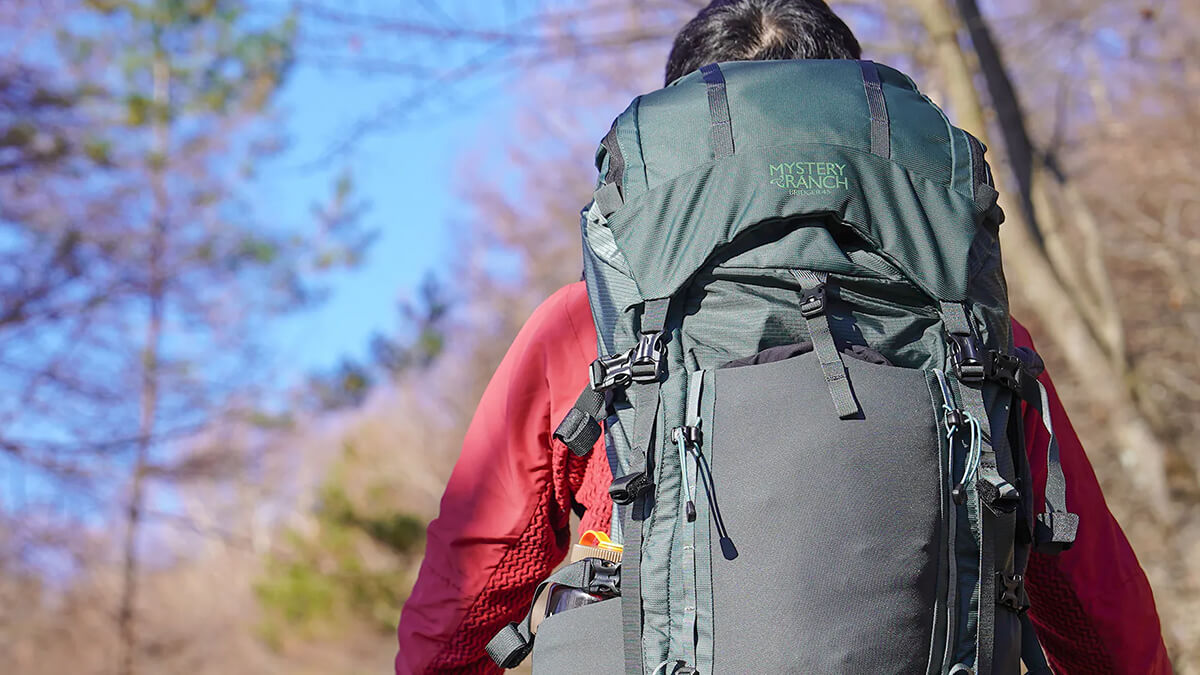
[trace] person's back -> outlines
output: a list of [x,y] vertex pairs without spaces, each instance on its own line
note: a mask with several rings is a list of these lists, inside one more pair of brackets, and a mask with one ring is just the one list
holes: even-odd
[[[594,592],[601,601],[546,620],[534,649],[535,671],[565,672],[581,658],[599,672],[787,670],[1016,673],[1028,584],[1034,620],[1046,631],[1048,650],[1058,665],[1109,664],[1112,671],[1165,672],[1167,666],[1144,578],[1108,515],[1083,457],[1052,396],[1039,388],[1013,350],[993,231],[999,219],[978,144],[945,123],[902,75],[866,61],[713,65],[634,105],[604,141],[601,185],[584,225],[588,283],[603,354],[560,433],[576,455],[588,454],[608,407],[606,452],[617,478],[608,492],[621,507],[610,533],[626,545],[618,599],[602,600],[614,585],[607,565],[578,562],[550,580]],[[1124,579],[1136,578],[1126,604],[1155,630],[1120,638],[1109,621],[1085,622],[1085,629],[1133,645],[1129,653],[1081,654],[1063,646],[1055,618],[1078,614],[1069,598],[1038,606],[1037,564],[1024,569],[1031,543],[1061,550],[1074,539],[1074,516],[1063,509],[1063,474],[1072,482],[1071,506],[1084,517],[1077,553],[1115,556]],[[549,466],[550,481],[531,481],[529,495],[502,489],[466,496],[457,472],[430,533],[431,555],[450,547],[442,535],[469,517],[463,508],[512,496],[523,502],[572,504],[561,492],[583,492],[576,464],[545,436],[543,399],[520,387],[506,404],[538,407],[508,448],[545,448],[522,468]],[[688,45],[710,45],[715,26],[741,30],[740,48],[792,30],[812,32],[811,21],[771,23],[771,9],[800,7],[820,19],[819,3],[743,0],[708,10],[682,33],[671,62],[687,64]],[[514,538],[499,527],[484,565],[489,578],[520,573],[529,524]],[[520,660],[532,640],[525,622],[504,629],[488,651],[506,666]],[[398,673],[411,663],[404,651],[416,614],[429,610],[430,559],[401,623]],[[540,526],[556,543],[529,566],[545,577],[547,558],[561,557],[562,506]],[[1049,477],[1045,508],[1035,522],[1031,471]],[[528,387],[556,389],[575,376],[545,377],[545,357]],[[514,618],[531,596],[507,593],[499,614]],[[1057,431],[1064,455],[1061,471],[1039,408]],[[576,359],[575,351],[547,335],[542,348]],[[477,646],[478,631],[465,617],[457,635]],[[524,382],[507,358],[497,379]],[[517,344],[524,354],[540,337],[523,332]],[[837,55],[857,58],[856,42]],[[945,133],[941,147],[923,141]],[[703,106],[702,134],[694,112]]]

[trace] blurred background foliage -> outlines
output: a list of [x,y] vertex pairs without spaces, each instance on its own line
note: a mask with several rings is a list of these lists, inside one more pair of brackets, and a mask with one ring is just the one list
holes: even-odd
[[[658,87],[671,37],[704,3],[694,0],[561,1],[358,3],[227,0],[5,0],[0,6],[0,401],[0,657],[14,673],[349,673],[386,671],[393,653],[392,630],[421,558],[424,525],[433,515],[476,400],[512,337],[538,301],[579,277],[578,209],[589,199],[594,145],[633,95]],[[1190,272],[1200,261],[1200,4],[1186,0],[984,0],[835,1],[872,58],[904,69],[963,126],[985,139],[1006,201],[1005,260],[1016,315],[1033,329],[1110,499],[1151,577],[1178,672],[1200,674],[1200,359],[1200,286]],[[390,99],[323,139],[318,165],[335,164],[395,130],[504,99],[518,101],[477,131],[483,142],[457,159],[453,179],[461,207],[454,221],[417,223],[406,237],[450,229],[456,247],[395,310],[395,326],[331,368],[298,374],[271,360],[273,327],[285,316],[328,300],[329,275],[359,266],[377,236],[355,177],[373,169],[348,161],[322,194],[298,193],[312,204],[309,222],[286,222],[256,206],[253,181],[298,133],[278,101],[296,70],[316,67],[387,83]]]

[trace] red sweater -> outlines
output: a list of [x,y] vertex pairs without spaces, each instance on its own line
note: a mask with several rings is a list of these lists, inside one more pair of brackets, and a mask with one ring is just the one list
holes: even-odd
[[[612,479],[601,441],[585,459],[573,456],[551,433],[587,382],[588,364],[596,358],[596,336],[583,282],[562,288],[540,306],[519,333],[483,395],[441,503],[440,515],[428,527],[426,553],[417,582],[399,620],[396,673],[498,673],[482,648],[499,629],[527,612],[533,589],[564,559],[571,541],[569,521],[573,507],[586,508],[580,528],[607,530],[612,506],[606,490]],[[1032,617],[1052,665],[1060,675],[1095,674],[1165,675],[1171,673],[1151,589],[1130,545],[1108,509],[1091,466],[1047,375],[1041,376],[1050,396],[1053,424],[1058,434],[1070,509],[1081,517],[1075,546],[1057,558],[1033,554],[1026,576]],[[1025,410],[1027,447],[1038,495],[1044,487],[1047,434],[1036,411]],[[1027,330],[1013,322],[1015,344],[1033,347]]]

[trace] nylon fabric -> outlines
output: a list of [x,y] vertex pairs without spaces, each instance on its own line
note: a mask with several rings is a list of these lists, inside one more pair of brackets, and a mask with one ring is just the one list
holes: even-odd
[[[939,558],[943,545],[937,472],[928,471],[941,454],[923,371],[847,362],[852,378],[859,384],[864,420],[830,421],[821,410],[828,390],[817,370],[816,354],[809,353],[779,362],[714,371],[712,426],[708,431],[716,499],[739,555],[731,561],[716,551],[712,556],[715,657],[711,672],[859,672],[908,674],[925,671],[934,618]],[[762,410],[777,410],[779,415],[763,416]]]
[[[812,143],[743,150],[720,162],[711,162],[678,177],[644,195],[627,199],[626,205],[607,220],[635,278],[642,297],[671,297],[706,262],[711,252],[775,219],[815,217],[826,223],[844,224],[930,296],[949,301],[964,299],[968,281],[967,254],[983,215],[977,212],[972,196],[949,190],[870,153],[841,146]],[[843,177],[828,177],[835,189],[821,190],[781,189],[779,167],[806,157],[819,158],[822,164],[840,167]]]
[[615,675],[624,672],[620,624],[620,599],[614,598],[570,610],[547,618],[538,629],[538,647],[532,652],[532,672],[536,675],[560,675],[580,672],[581,664],[585,664],[588,675]]

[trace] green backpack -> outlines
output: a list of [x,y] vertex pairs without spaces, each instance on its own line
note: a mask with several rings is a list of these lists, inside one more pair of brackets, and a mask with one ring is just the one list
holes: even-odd
[[901,72],[867,61],[819,60],[716,63],[638,99],[617,118],[596,155],[602,180],[582,220],[586,282],[602,355],[591,367],[591,384],[555,433],[574,453],[586,454],[602,433],[614,477],[612,538],[625,546],[621,565],[590,557],[561,569],[546,581],[613,597],[551,616],[541,623],[534,648],[529,619],[507,626],[488,647],[499,664],[511,668],[532,650],[535,673],[858,673],[1016,675],[1023,659],[1032,673],[1050,673],[1028,619],[1023,576],[1031,549],[1055,553],[1072,544],[1079,518],[1065,509],[1065,485],[1055,441],[1049,445],[1045,510],[1035,515],[1019,404],[1048,411],[1037,355],[1014,348],[997,231],[1003,219],[980,142],[956,126]]

